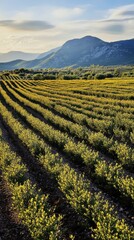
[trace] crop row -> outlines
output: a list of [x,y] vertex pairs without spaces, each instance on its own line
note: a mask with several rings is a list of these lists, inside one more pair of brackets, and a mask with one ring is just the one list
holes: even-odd
[[[107,102],[103,101],[106,100],[104,97],[102,103],[99,98],[89,99],[86,100],[86,99],[77,98],[73,93],[64,90],[60,92],[58,87],[57,89],[59,90],[54,89],[49,89],[43,85],[40,88],[34,87],[31,88],[27,83],[27,82],[23,81],[25,82],[20,82],[14,83],[20,86],[24,89],[24,88],[34,93],[36,93],[39,95],[46,96],[50,98],[60,99],[64,101],[64,99],[69,102],[69,103],[74,101],[74,105],[83,107],[84,109],[88,109],[88,105],[90,111],[90,106],[92,106],[95,108],[104,108],[103,110],[105,114],[105,109],[108,116],[113,110],[118,112],[121,111],[121,112],[134,113],[134,109],[131,105],[132,101],[129,101],[130,105],[130,107],[127,105],[126,107],[119,104],[115,100],[115,105],[112,104],[112,103],[105,101]],[[108,112],[109,108],[111,110]]]
[[[18,121],[14,119],[11,113],[7,111],[5,107],[1,103],[0,105],[1,109],[3,118],[7,123],[12,128],[15,133],[29,149],[33,155],[38,155],[38,159],[42,162],[43,166],[49,170],[49,172],[56,176],[57,182],[58,180],[59,187],[65,195],[67,200],[74,208],[80,215],[82,215],[88,225],[92,220],[95,224],[95,226],[92,230],[92,237],[95,239],[102,239],[100,240],[109,239],[132,239],[133,235],[133,230],[129,229],[127,225],[124,221],[119,219],[115,211],[114,207],[109,204],[108,200],[104,199],[100,193],[90,193],[90,184],[89,180],[85,181],[83,176],[77,173],[66,164],[63,164],[62,159],[59,159],[57,155],[51,154],[47,148],[42,140],[37,137],[34,133],[29,130],[24,128]],[[45,148],[46,155],[42,154]]]
[[[55,94],[61,95],[61,96],[65,95],[63,96],[76,97],[74,98],[79,99],[87,101],[99,102],[103,104],[120,105],[118,106],[129,107],[134,107],[134,105],[132,101],[130,100],[119,100],[111,98],[112,99],[108,99],[104,97],[88,96],[76,93],[75,94],[72,90],[72,93],[70,89],[70,91],[66,91],[62,89],[61,92],[59,88],[58,88],[56,89],[55,90]],[[49,89],[45,88],[46,92],[50,93],[54,91],[53,89]],[[42,91],[42,86],[37,86],[35,89]]]
[[[26,90],[30,90],[31,93],[38,94],[38,96],[43,96],[50,100],[52,103],[52,101],[63,106],[66,106],[71,109],[75,112],[75,111],[79,113],[83,114],[89,117],[107,120],[109,120],[113,121],[116,116],[116,121],[117,123],[121,130],[123,130],[124,124],[126,125],[126,128],[129,127],[129,129],[125,129],[131,131],[131,128],[134,127],[133,124],[133,116],[134,110],[130,109],[132,108],[126,108],[118,106],[115,107],[110,105],[104,105],[104,106],[99,103],[98,104],[88,101],[87,103],[84,101],[78,102],[78,99],[76,99],[72,98],[68,100],[66,97],[55,94],[55,92],[50,94],[47,94],[45,88],[41,95],[40,94],[39,92],[34,90],[33,88],[30,88]],[[19,81],[19,87],[21,83]],[[24,90],[24,87],[21,88]],[[129,124],[126,123],[129,122]]]
[[[103,177],[102,175],[102,171],[101,174],[98,170],[98,167],[102,161],[99,157],[98,152],[88,149],[87,145],[84,144],[84,142],[76,142],[66,134],[54,129],[50,126],[49,125],[44,123],[37,118],[35,118],[19,105],[11,100],[4,90],[1,92],[4,97],[6,102],[11,106],[22,116],[26,119],[31,126],[39,131],[45,139],[54,145],[54,144],[58,145],[61,150],[63,147],[63,152],[69,156],[71,156],[72,159],[77,162],[79,160],[75,160],[78,158],[90,169],[94,170],[96,177],[98,177],[104,179],[104,177],[109,184],[110,181],[110,184],[117,188],[120,193],[132,199],[133,199],[133,190],[134,182],[132,178],[126,175],[125,177],[125,175],[121,165],[120,164],[116,164],[116,171],[118,168],[118,172],[117,170],[114,177],[114,174],[115,169],[113,164],[108,165],[105,160],[104,162],[103,160],[103,169],[105,169],[105,174]],[[106,175],[106,171],[107,171],[109,175],[107,178]],[[38,105],[37,105],[35,109],[36,110],[38,110]],[[25,100],[26,105],[28,100]],[[30,103],[34,106],[36,104]],[[43,111],[42,107],[40,111]],[[111,179],[109,182],[109,178]]]
[[[56,106],[55,109],[59,112],[67,116],[72,120],[73,119],[76,123],[71,122],[73,121],[68,121],[56,115],[55,115],[50,111],[45,109],[38,104],[33,103],[25,98],[23,98],[10,88],[7,87],[10,92],[21,102],[25,105],[29,106],[34,110],[38,111],[44,118],[45,120],[50,122],[54,125],[55,125],[62,130],[69,132],[73,135],[77,137],[81,140],[84,140],[90,144],[94,147],[99,150],[103,149],[114,157],[116,156],[119,161],[124,165],[126,164],[133,165],[134,157],[134,151],[128,146],[124,143],[120,143],[112,138],[109,138],[105,136],[102,132],[95,132],[89,131],[86,127],[82,126],[82,124],[85,119],[82,115],[73,113],[73,111],[71,111],[64,107]],[[36,100],[38,99],[38,102],[43,102],[43,105],[45,102],[45,98],[44,101],[40,98],[37,98],[34,94],[29,96],[24,91],[24,96],[32,100]],[[134,141],[134,133],[133,131],[130,135],[131,142],[133,143]],[[97,121],[98,125],[101,129],[100,123],[101,122]],[[106,125],[104,121],[104,126],[107,126]],[[48,103],[45,104],[48,106]],[[89,119],[85,120],[89,121]]]
[[41,190],[37,190],[37,186],[31,182],[28,176],[28,172],[26,166],[22,163],[21,158],[17,156],[15,152],[11,151],[9,145],[4,141],[2,137],[2,133],[0,133],[0,167],[2,170],[2,175],[6,182],[12,194],[12,206],[15,211],[18,212],[18,216],[21,221],[28,229],[33,239],[43,239],[43,238],[51,240],[56,240],[60,239],[61,235],[60,229],[62,217],[61,215],[57,216],[52,209],[52,208],[48,202],[48,196],[43,194],[42,194]]

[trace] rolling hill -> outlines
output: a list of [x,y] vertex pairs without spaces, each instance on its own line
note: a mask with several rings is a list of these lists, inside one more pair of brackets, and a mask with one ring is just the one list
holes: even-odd
[[33,60],[38,57],[39,53],[27,53],[19,51],[11,51],[7,53],[0,53],[0,62],[6,62],[13,61],[19,59],[28,61],[29,60]]

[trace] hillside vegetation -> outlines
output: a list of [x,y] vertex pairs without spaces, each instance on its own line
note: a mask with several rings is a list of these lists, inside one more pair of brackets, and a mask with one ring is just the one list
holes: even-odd
[[112,66],[107,67],[96,65],[91,65],[90,67],[84,68],[78,68],[74,69],[70,67],[69,68],[53,69],[54,68],[36,70],[32,69],[27,69],[23,68],[10,71],[4,71],[0,72],[0,79],[3,80],[9,79],[12,80],[22,79],[33,80],[72,80],[76,79],[84,80],[95,79],[99,79],[101,80],[107,78],[118,78],[122,77],[123,78],[130,77],[134,77],[134,66]]

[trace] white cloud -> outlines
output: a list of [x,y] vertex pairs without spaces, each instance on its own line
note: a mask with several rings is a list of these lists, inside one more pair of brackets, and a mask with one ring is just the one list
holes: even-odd
[[85,11],[85,9],[81,7],[76,7],[74,8],[57,8],[53,10],[51,10],[53,11],[49,14],[52,15],[53,18],[63,20],[67,20],[74,19],[82,15]]
[[[45,7],[47,8],[42,7],[42,9],[38,7],[35,9],[33,8],[24,13],[22,12],[16,14],[15,18],[17,22],[23,22],[27,19],[30,22],[38,18],[38,24],[39,20],[45,24],[46,20],[51,25],[55,24],[55,28],[49,28],[43,31],[40,28],[40,31],[27,31],[10,28],[2,27],[0,25],[0,36],[1,34],[0,43],[0,52],[14,50],[19,50],[31,52],[43,52],[55,47],[60,46],[66,41],[73,38],[79,38],[84,36],[89,35],[95,36],[107,41],[113,41],[123,39],[128,39],[134,37],[134,20],[133,16],[134,8],[134,4],[130,5],[123,6],[119,8],[109,10],[106,19],[103,18],[99,20],[81,20],[90,7],[80,6],[71,9],[69,8],[59,8],[55,7],[51,8]],[[25,23],[22,27],[26,27]],[[29,19],[27,17],[29,12]],[[42,24],[40,25],[42,29]]]
[[127,5],[119,7],[115,9],[110,9],[109,11],[109,15],[108,19],[115,20],[117,19],[122,20],[127,18],[128,19],[134,17],[134,4],[130,4],[132,5]]
[[28,31],[42,31],[48,29],[54,28],[54,26],[50,24],[45,21],[31,20],[20,21],[10,20],[3,20],[1,21],[0,22],[0,26],[3,27],[7,28],[11,28],[15,30]]
[[28,8],[25,12],[21,11],[16,13],[13,19],[20,20],[33,20],[37,19],[40,20],[44,20],[53,23],[59,23],[60,21],[64,21],[76,19],[80,19],[88,9],[91,6],[87,5],[81,5],[83,6],[79,6],[72,8],[52,6],[39,6]]

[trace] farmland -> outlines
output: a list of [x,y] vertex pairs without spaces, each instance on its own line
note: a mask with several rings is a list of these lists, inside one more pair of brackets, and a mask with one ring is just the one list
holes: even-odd
[[60,240],[78,240],[82,239],[86,240],[91,239],[104,240],[119,239],[124,240],[133,239],[134,233],[133,227],[134,221],[134,178],[134,78],[126,78],[98,80],[21,80],[8,78],[0,81],[0,170],[1,174],[0,181],[0,192],[6,202],[0,201],[0,222],[6,221],[6,226],[1,223],[0,230],[2,234],[2,240],[11,239]]

